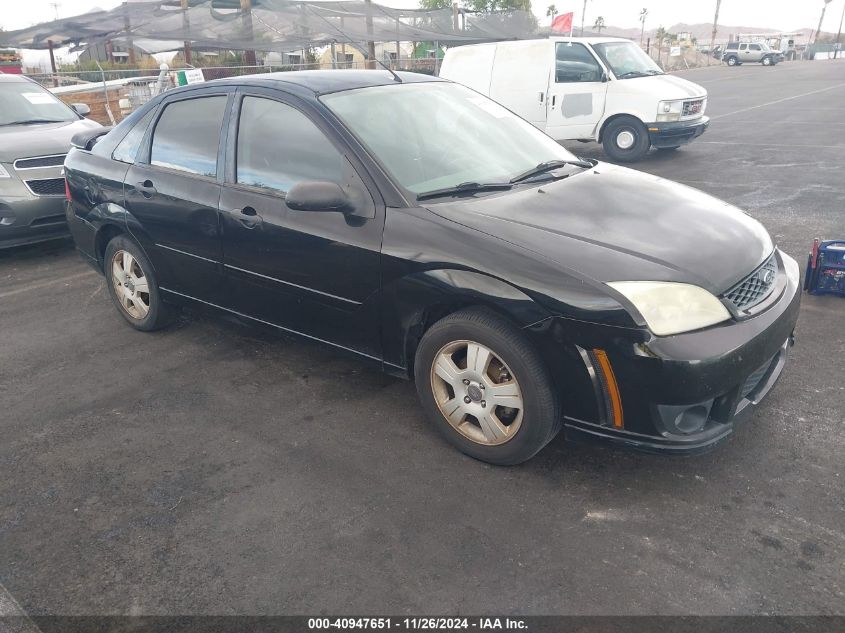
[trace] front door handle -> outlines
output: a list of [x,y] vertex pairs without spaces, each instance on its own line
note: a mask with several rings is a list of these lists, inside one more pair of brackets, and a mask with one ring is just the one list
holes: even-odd
[[237,215],[240,222],[245,228],[252,229],[261,224],[263,220],[254,208],[250,206],[246,206],[240,209],[236,209],[233,213]]
[[137,183],[136,188],[144,197],[149,199],[157,192],[152,181],[148,179],[144,181]]

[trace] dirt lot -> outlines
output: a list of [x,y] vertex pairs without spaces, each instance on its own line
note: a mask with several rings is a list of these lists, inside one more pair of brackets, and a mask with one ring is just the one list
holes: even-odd
[[[754,416],[715,452],[696,458],[667,458],[555,441],[531,462],[518,468],[493,468],[456,453],[442,442],[420,413],[412,385],[375,373],[333,352],[247,328],[211,315],[188,315],[175,327],[153,335],[131,331],[111,306],[102,280],[66,245],[19,249],[0,256],[0,605],[6,589],[30,614],[358,613],[680,614],[845,613],[845,373],[845,299],[805,297],[793,355],[780,384]],[[651,155],[635,168],[690,184],[739,205],[761,220],[784,249],[803,263],[813,236],[845,237],[845,121],[845,62],[806,62],[775,66],[714,67],[681,73],[709,89],[711,130],[678,153]],[[597,146],[575,144],[576,152],[600,158]]]

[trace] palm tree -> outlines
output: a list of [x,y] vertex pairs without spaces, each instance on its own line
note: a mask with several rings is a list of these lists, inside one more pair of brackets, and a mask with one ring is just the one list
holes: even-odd
[[643,8],[639,15],[639,20],[641,23],[641,34],[640,45],[642,46],[643,41],[645,21],[648,14],[648,8]]
[[547,7],[546,16],[551,18],[552,22],[554,19],[557,14],[557,10],[555,5],[553,4],[552,4]]
[[602,16],[598,16],[595,21],[593,27],[594,30],[600,34],[602,29],[605,27],[605,21],[603,17]]

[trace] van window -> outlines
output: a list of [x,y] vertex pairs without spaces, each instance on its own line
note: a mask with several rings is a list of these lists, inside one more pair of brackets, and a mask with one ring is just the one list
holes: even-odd
[[602,73],[601,67],[583,44],[564,42],[558,42],[556,46],[555,82],[559,83],[582,82],[596,82],[601,81]]

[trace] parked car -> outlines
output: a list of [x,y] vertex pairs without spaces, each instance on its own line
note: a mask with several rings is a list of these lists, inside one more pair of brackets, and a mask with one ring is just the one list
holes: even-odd
[[532,457],[563,428],[568,438],[601,439],[652,451],[687,453],[705,450],[724,439],[770,390],[783,370],[800,303],[797,263],[775,247],[765,229],[747,214],[702,192],[623,167],[581,160],[509,110],[463,86],[421,74],[341,70],[276,73],[220,80],[173,90],[157,97],[97,141],[96,133],[79,136],[65,163],[69,197],[67,215],[79,251],[105,278],[117,311],[135,329],[147,331],[166,326],[176,304],[206,306],[346,351],[395,375],[414,379],[424,410],[450,443],[471,456],[497,464],[514,464]]
[[447,51],[439,76],[463,84],[495,100],[530,122],[556,140],[600,141],[608,157],[620,162],[640,160],[652,146],[662,150],[673,150],[701,135],[710,123],[705,115],[707,92],[703,87],[676,76],[668,75],[638,46],[629,40],[605,37],[559,38],[513,41],[454,47]]
[[34,81],[19,75],[0,74],[0,249],[68,236],[68,229],[64,213],[65,190],[61,170],[72,136],[82,131],[100,127],[98,123],[83,118],[90,111],[86,104],[76,104],[73,109],[62,102]]
[[772,66],[783,60],[783,53],[769,47],[767,43],[763,41],[756,42],[731,42],[727,44],[721,58],[727,65],[732,66],[740,65],[743,63],[760,63],[765,66]]

